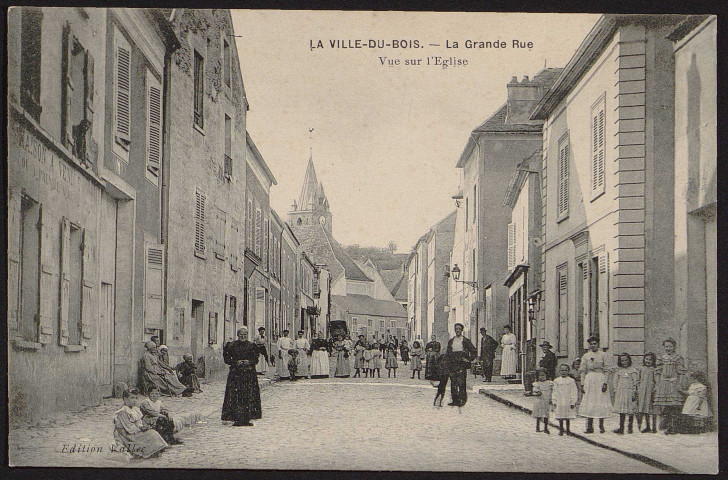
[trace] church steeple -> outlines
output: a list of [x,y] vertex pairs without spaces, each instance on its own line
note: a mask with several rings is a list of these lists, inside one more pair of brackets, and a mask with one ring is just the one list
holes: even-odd
[[318,180],[312,158],[310,154],[298,202],[294,201],[291,212],[288,215],[289,224],[293,226],[312,225],[319,224],[323,225],[326,230],[331,234],[331,214],[329,210],[329,203],[324,191],[323,184]]

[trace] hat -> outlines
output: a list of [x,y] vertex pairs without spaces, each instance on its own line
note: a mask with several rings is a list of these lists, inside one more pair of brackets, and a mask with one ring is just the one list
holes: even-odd
[[459,325],[460,327],[464,329],[465,328],[464,324],[460,323],[455,323],[454,326],[455,327]]
[[161,350],[168,350],[168,347],[166,345],[162,345],[158,348]]
[[144,347],[147,349],[154,348],[156,347],[156,343],[150,340],[150,341],[145,342]]
[[548,341],[544,341],[543,343],[538,346],[543,347],[553,348],[553,347]]

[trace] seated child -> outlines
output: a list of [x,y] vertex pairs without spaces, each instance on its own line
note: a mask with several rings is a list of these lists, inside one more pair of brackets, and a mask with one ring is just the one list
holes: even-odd
[[290,381],[296,381],[297,365],[297,361],[298,351],[295,349],[289,349],[288,351],[289,359],[288,364],[288,368],[290,376]]
[[122,395],[124,406],[115,412],[114,423],[114,431],[113,435],[117,445],[121,446],[121,450],[126,452],[136,457],[147,458],[157,454],[168,446],[168,445],[158,432],[152,428],[143,421],[143,414],[137,406],[137,394],[129,390],[125,390]]
[[180,381],[185,386],[193,388],[195,392],[202,392],[199,379],[196,374],[197,370],[197,366],[194,361],[193,356],[189,354],[185,354],[183,357],[183,361],[176,366],[177,373]]
[[160,393],[158,388],[154,387],[149,389],[148,398],[144,399],[139,406],[139,408],[143,415],[142,419],[145,424],[157,431],[169,445],[180,444],[183,442],[177,437],[176,432],[180,430],[176,425],[167,408],[160,399]]
[[678,428],[681,433],[703,433],[709,431],[712,427],[711,423],[713,414],[708,403],[707,392],[707,380],[704,372],[695,372],[689,387],[687,390],[679,390],[680,393],[686,396],[686,399],[682,409]]

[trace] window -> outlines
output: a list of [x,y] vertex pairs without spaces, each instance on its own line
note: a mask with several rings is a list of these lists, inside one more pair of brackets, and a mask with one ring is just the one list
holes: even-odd
[[394,327],[396,326],[396,322],[393,320],[391,321],[390,322],[390,327]]
[[215,236],[214,240],[215,256],[220,259],[225,259],[225,248],[226,226],[226,213],[217,207],[216,211],[215,224]]
[[508,269],[511,270],[515,267],[516,259],[516,226],[514,223],[510,223],[507,225],[508,245]]
[[569,158],[570,152],[568,134],[559,141],[558,174],[557,212],[557,222],[568,217],[569,201]]
[[354,325],[358,325],[358,319],[359,321],[358,317],[352,317],[353,326]]
[[385,328],[385,322],[384,320],[380,320],[380,328],[383,332]]
[[557,267],[557,272],[556,279],[558,292],[556,301],[557,305],[557,317],[556,322],[557,336],[557,352],[561,354],[567,354],[568,336],[568,286],[567,263]]
[[68,251],[69,257],[69,268],[68,272],[69,284],[69,298],[68,321],[69,345],[79,345],[81,338],[80,326],[81,322],[82,302],[82,270],[81,239],[82,235],[81,228],[72,224],[70,226],[70,242]]
[[232,69],[231,60],[231,51],[229,42],[223,38],[223,79],[225,86],[230,87],[231,85],[231,67]]
[[72,154],[83,162],[90,160],[95,160],[95,155],[88,156],[90,152],[87,147],[91,144],[91,130],[93,118],[93,79],[94,63],[93,58],[72,32],[70,25],[68,23],[64,26],[63,35],[62,117],[62,143],[71,150]]
[[239,271],[239,253],[240,249],[239,244],[239,224],[235,221],[231,221],[230,226],[230,243],[229,250],[230,266],[233,271]]
[[37,320],[39,305],[40,251],[40,205],[23,194],[21,201],[20,222],[20,277],[19,282],[20,288],[19,311],[19,335],[23,340],[35,342],[38,337],[38,324]]
[[592,109],[591,116],[592,151],[591,174],[591,180],[592,200],[605,192],[605,99],[603,96]]
[[368,319],[368,327],[372,327],[373,325],[373,321],[372,319]]
[[246,219],[246,224],[247,240],[246,247],[252,251],[254,246],[253,237],[253,226],[254,222],[253,203],[252,199],[248,199],[248,205]]
[[194,90],[193,94],[194,104],[194,124],[200,128],[204,128],[204,114],[203,110],[204,88],[204,59],[195,49],[194,54],[194,69],[193,86]]
[[195,237],[194,250],[196,254],[204,256],[206,239],[205,234],[205,211],[206,195],[201,190],[197,189],[196,192],[195,221]]
[[263,227],[262,237],[261,241],[262,245],[262,253],[264,262],[264,266],[267,271],[269,264],[268,261],[268,242],[267,244],[268,236],[268,220],[264,220]]
[[131,141],[130,137],[131,87],[131,48],[129,43],[119,30],[115,29],[114,35],[115,53],[115,70],[114,103],[115,112],[114,121],[114,131],[115,138],[114,147],[114,151],[127,161],[128,157],[129,146]]
[[260,208],[256,208],[255,215],[255,253],[260,259],[261,255],[261,235],[262,229],[261,220],[262,220],[261,216],[261,212]]
[[162,97],[161,84],[151,71],[147,70],[146,78],[147,88],[147,168],[150,173],[158,178],[161,163],[162,151]]
[[232,120],[226,113],[224,117],[225,139],[225,143],[224,170],[224,174],[225,178],[230,179],[232,176],[232,170],[233,166],[232,161],[231,145],[232,129]]
[[218,319],[218,312],[209,312],[209,317],[208,344],[212,345],[217,343]]
[[465,202],[465,229],[466,233],[468,230],[468,226],[469,222],[468,223],[469,213],[469,199],[470,198],[466,197]]
[[40,121],[41,107],[40,103],[41,81],[41,38],[43,14],[41,8],[35,7],[22,7],[21,20],[21,105],[36,121]]
[[474,225],[476,223],[477,219],[477,209],[478,211],[477,202],[477,185],[473,185],[473,218],[472,220]]
[[144,326],[149,328],[164,329],[165,325],[163,310],[164,274],[164,245],[160,244],[154,244],[148,243],[146,247],[145,297],[144,314]]

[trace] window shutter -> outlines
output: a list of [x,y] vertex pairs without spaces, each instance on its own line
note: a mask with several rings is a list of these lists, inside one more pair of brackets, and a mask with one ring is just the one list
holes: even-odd
[[507,227],[508,237],[508,270],[515,268],[516,246],[516,234],[515,230],[516,225],[513,223],[509,223]]
[[160,83],[148,69],[147,71],[147,111],[148,115],[147,120],[147,168],[157,176],[160,169],[162,153],[162,96]]
[[70,221],[65,217],[63,217],[61,227],[61,250],[60,269],[61,267],[60,280],[59,313],[59,345],[63,346],[67,346],[69,341],[69,330],[68,321],[69,315],[70,269],[70,257],[69,253],[70,239]]
[[88,346],[88,341],[92,336],[92,329],[95,324],[93,314],[94,310],[93,305],[93,295],[94,283],[92,271],[93,269],[92,255],[94,252],[94,241],[93,236],[88,229],[84,229],[82,240],[82,299],[81,322],[81,345]]
[[85,156],[84,160],[87,160],[95,164],[98,159],[98,149],[92,137],[93,127],[94,105],[94,59],[90,52],[86,51],[85,66],[85,92],[84,96],[85,100],[84,118],[89,123],[89,127],[86,132],[86,143]]
[[163,279],[164,265],[164,245],[160,244],[146,244],[145,299],[144,322],[144,328],[156,328],[160,329],[164,328],[162,310]]
[[51,342],[53,337],[53,313],[54,297],[53,293],[54,289],[54,270],[48,261],[49,260],[44,254],[44,250],[48,249],[46,243],[50,244],[50,239],[47,238],[49,230],[43,227],[43,216],[44,210],[41,204],[39,212],[39,219],[38,223],[40,246],[40,279],[38,319],[38,341],[43,344],[47,344]]
[[196,192],[195,219],[195,241],[194,246],[195,252],[197,252],[204,255],[205,251],[205,206],[206,198],[205,194],[198,189]]
[[261,209],[256,209],[255,214],[255,254],[259,257],[261,257]]
[[264,226],[262,235],[263,251],[262,253],[266,270],[268,269],[268,220],[264,220]]
[[608,252],[601,252],[598,257],[599,269],[599,303],[598,307],[599,317],[599,335],[602,346],[610,346],[609,307],[609,275]]
[[218,319],[218,312],[209,312],[209,320],[208,343],[212,345],[217,343]]
[[604,100],[601,100],[598,104],[592,111],[591,119],[592,125],[592,145],[591,186],[593,193],[600,193],[604,191],[605,181],[604,174],[604,158],[605,134],[604,130],[605,126],[605,109]]
[[234,271],[238,270],[239,241],[238,237],[239,235],[239,227],[236,221],[231,221],[230,226],[230,246],[229,248],[230,252],[229,256],[231,269]]
[[558,310],[559,317],[558,334],[559,343],[558,347],[558,351],[562,353],[566,352],[568,341],[568,280],[566,268],[558,269],[559,307]]
[[21,200],[22,194],[20,188],[8,188],[8,249],[7,254],[8,278],[7,282],[8,294],[8,327],[12,330],[17,330],[19,327],[19,321],[18,312],[19,308],[20,278],[20,234]]
[[569,191],[569,144],[565,143],[560,147],[559,156],[559,167],[558,171],[559,175],[558,194],[558,215],[562,215],[568,211]]
[[252,232],[253,230],[253,209],[252,200],[248,199],[248,205],[246,217],[246,233],[247,235],[246,248],[249,248],[252,252],[253,248]]
[[131,86],[131,48],[129,44],[120,32],[116,29],[115,34],[115,69],[116,73],[115,82],[115,141],[127,149],[130,142],[130,104],[131,100],[130,96]]
[[604,142],[605,132],[605,114],[604,105],[602,105],[599,114],[599,126],[598,130],[599,152],[597,173],[598,175],[598,186],[604,190],[605,184],[605,158],[604,160],[605,152],[605,146]]
[[62,144],[72,150],[74,142],[72,131],[71,109],[74,89],[73,78],[73,67],[74,63],[73,44],[74,46],[73,36],[70,24],[66,23],[63,28],[62,49],[63,54],[62,61],[62,118]]

